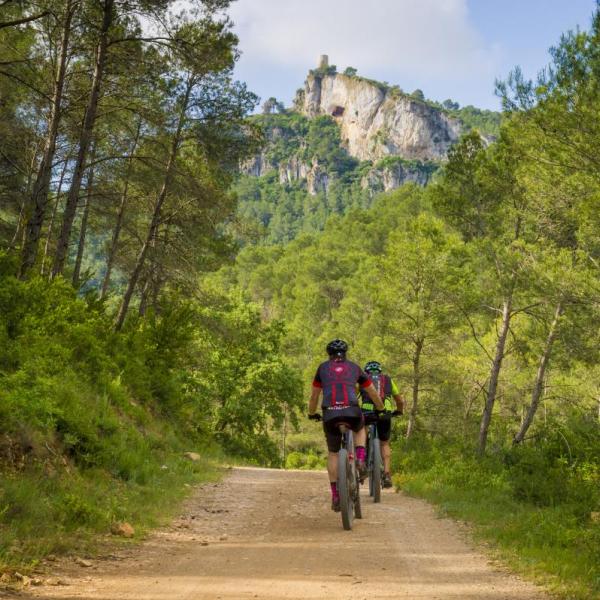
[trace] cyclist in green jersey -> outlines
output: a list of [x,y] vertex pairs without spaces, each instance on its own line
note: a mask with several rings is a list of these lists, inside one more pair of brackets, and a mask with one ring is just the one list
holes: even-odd
[[[370,361],[365,365],[364,370],[370,378],[380,397],[384,401],[385,409],[391,412],[393,416],[402,415],[404,404],[403,399],[399,391],[397,386],[391,377],[383,373],[381,365],[378,361]],[[384,467],[383,487],[388,488],[392,487],[391,473],[391,447],[390,443],[391,431],[391,419],[380,419],[377,423],[377,431],[381,446],[381,451]],[[365,394],[361,392],[363,413],[373,412],[376,409],[370,397]]]

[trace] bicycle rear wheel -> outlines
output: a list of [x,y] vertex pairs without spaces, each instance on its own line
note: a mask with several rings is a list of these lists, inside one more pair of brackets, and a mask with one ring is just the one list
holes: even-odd
[[362,519],[362,514],[360,492],[360,479],[357,471],[354,468],[354,479],[355,483],[354,494],[354,517],[358,519]]
[[370,488],[372,488],[372,495],[375,503],[379,503],[381,500],[381,484],[382,462],[380,442],[379,438],[376,437],[371,440],[372,444],[371,446],[372,454],[372,469],[369,474],[370,484]]
[[369,496],[373,497],[374,492],[373,481],[373,444],[374,436],[370,426],[368,432],[367,457],[367,465],[369,488]]
[[354,501],[353,500],[350,479],[352,472],[349,461],[348,451],[344,448],[339,451],[338,460],[338,480],[337,485],[340,498],[340,504],[343,528],[347,531],[352,529]]

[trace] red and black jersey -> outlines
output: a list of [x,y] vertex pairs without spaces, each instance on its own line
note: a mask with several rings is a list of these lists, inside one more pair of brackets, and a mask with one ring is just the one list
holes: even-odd
[[332,410],[341,409],[353,406],[359,406],[356,390],[356,383],[362,388],[371,384],[371,380],[356,363],[343,359],[332,359],[321,364],[318,368],[312,385],[323,389],[322,408]]

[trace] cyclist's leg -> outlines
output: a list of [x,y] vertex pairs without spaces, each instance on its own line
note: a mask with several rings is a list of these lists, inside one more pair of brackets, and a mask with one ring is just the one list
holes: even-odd
[[382,457],[384,466],[384,471],[387,475],[391,473],[391,447],[389,441],[384,441],[380,440],[381,450]]
[[338,474],[338,452],[329,451],[328,454],[327,468],[330,482],[333,483],[337,482]]
[[366,432],[366,428],[363,423],[363,425],[359,430],[354,432],[354,440],[355,448],[360,446],[365,447],[366,443],[366,438],[367,434]]
[[342,436],[339,430],[332,421],[324,421],[323,424],[328,450],[328,456],[327,467],[331,491],[332,503],[332,509],[338,511],[339,509],[339,492],[337,488],[338,472],[338,454],[341,443]]
[[367,474],[366,461],[366,443],[367,433],[364,420],[364,417],[361,412],[360,417],[357,417],[353,423],[353,432],[356,460],[356,466],[358,470],[361,482],[363,482]]
[[384,468],[384,487],[391,487],[391,447],[390,443],[391,431],[391,420],[382,420],[377,422],[378,435],[380,439],[381,452]]

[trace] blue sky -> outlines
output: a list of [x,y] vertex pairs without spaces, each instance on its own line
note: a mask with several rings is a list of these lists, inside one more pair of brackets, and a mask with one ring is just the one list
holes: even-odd
[[320,54],[327,54],[340,71],[347,66],[355,66],[361,75],[399,85],[408,93],[419,87],[430,98],[437,100],[451,98],[463,105],[472,104],[479,107],[497,109],[500,105],[494,94],[494,78],[504,78],[515,65],[520,65],[527,76],[534,76],[548,61],[548,48],[558,42],[561,33],[578,26],[588,29],[596,0],[253,0],[236,0],[229,11],[238,34],[243,55],[237,67],[237,77],[263,98],[275,96],[289,105],[296,89],[302,85],[308,69],[314,67]]

